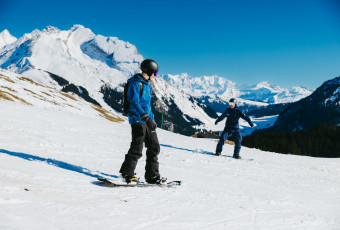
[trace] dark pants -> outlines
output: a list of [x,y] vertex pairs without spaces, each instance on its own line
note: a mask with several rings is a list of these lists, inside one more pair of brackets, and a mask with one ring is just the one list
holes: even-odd
[[138,161],[138,159],[142,157],[143,144],[145,143],[146,149],[147,147],[146,156],[145,177],[160,176],[159,171],[158,155],[160,151],[160,147],[157,136],[156,132],[151,132],[150,128],[144,123],[136,123],[131,126],[132,128],[132,140],[129,151],[125,156],[125,159],[120,169],[120,173],[125,174],[133,175]]
[[217,153],[221,153],[222,151],[223,146],[225,141],[230,135],[234,135],[233,136],[235,140],[235,143],[234,154],[238,154],[240,153],[242,137],[239,129],[231,129],[225,128],[220,137],[219,141],[217,145],[216,150]]

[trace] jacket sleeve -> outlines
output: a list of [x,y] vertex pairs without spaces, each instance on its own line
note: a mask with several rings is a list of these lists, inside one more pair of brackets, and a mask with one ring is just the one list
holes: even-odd
[[228,114],[228,109],[226,109],[224,113],[219,117],[218,118],[216,121],[219,122],[223,120]]
[[130,110],[134,110],[139,114],[136,114],[140,116],[145,113],[145,112],[140,105],[140,84],[142,84],[138,81],[132,81],[129,86],[127,94],[127,100],[129,101],[130,105]]
[[[149,115],[151,119],[155,121],[153,111],[152,113],[151,106],[151,99],[149,103],[150,110],[150,114]],[[152,96],[152,87],[150,83],[150,88],[151,98]]]
[[253,126],[254,125],[250,118],[248,117],[250,116],[245,115],[241,110],[240,113],[240,117],[249,123],[250,126]]

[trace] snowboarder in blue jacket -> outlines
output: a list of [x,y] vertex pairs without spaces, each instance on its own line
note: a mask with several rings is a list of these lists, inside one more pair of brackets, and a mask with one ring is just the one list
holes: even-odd
[[151,105],[152,87],[150,82],[157,74],[159,69],[157,63],[150,59],[145,59],[141,64],[142,73],[134,75],[133,77],[128,80],[127,99],[129,103],[128,117],[132,130],[132,140],[129,151],[125,156],[125,159],[120,170],[121,176],[126,183],[137,183],[138,179],[135,175],[135,169],[139,158],[142,157],[142,153],[144,142],[147,149],[146,154],[145,179],[147,183],[157,184],[164,183],[166,179],[161,177],[159,171],[158,155],[160,151],[160,147],[156,131],[157,126],[154,120],[154,115],[151,110]]
[[221,135],[218,143],[216,149],[215,155],[217,156],[221,155],[222,150],[225,140],[232,134],[235,140],[235,145],[233,157],[237,159],[240,159],[240,153],[242,137],[240,132],[239,125],[239,119],[241,118],[248,122],[251,127],[255,126],[254,125],[248,116],[245,115],[241,110],[237,108],[237,102],[235,98],[231,98],[229,102],[230,107],[226,109],[224,113],[216,120],[215,125],[216,125],[225,118],[227,118],[226,124],[224,129]]

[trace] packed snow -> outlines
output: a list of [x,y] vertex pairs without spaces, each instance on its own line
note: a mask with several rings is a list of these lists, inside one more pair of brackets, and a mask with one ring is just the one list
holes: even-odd
[[[157,129],[162,151],[159,157],[161,176],[167,176],[169,180],[183,180],[183,185],[176,188],[113,188],[101,186],[95,179],[99,176],[116,179],[120,167],[131,140],[130,127],[127,122],[115,123],[91,114],[84,115],[58,108],[31,106],[15,102],[1,100],[0,121],[0,211],[0,229],[166,229],[333,229],[340,229],[340,195],[340,159],[327,159],[278,154],[242,147],[241,154],[244,160],[236,160],[231,157],[234,147],[226,144],[221,157],[212,156],[216,146],[215,140],[188,137]],[[143,181],[145,156],[139,162],[136,172]]]

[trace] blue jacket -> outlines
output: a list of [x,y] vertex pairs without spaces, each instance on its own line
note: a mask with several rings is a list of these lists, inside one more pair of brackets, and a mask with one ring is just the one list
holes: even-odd
[[[145,80],[140,74],[136,74],[135,76],[127,80],[129,81],[127,82],[131,82],[128,88],[127,95],[127,100],[129,101],[130,105],[129,113],[128,114],[129,122],[131,125],[135,123],[140,123],[138,122],[145,123],[141,120],[140,116],[145,113],[147,113],[148,114],[150,118],[154,120],[154,115],[151,110],[151,103],[152,87],[149,81]],[[142,96],[140,98],[140,90],[141,84],[142,82],[143,86]]]
[[239,129],[239,119],[241,118],[245,120],[252,126],[253,124],[249,117],[246,115],[239,109],[238,110],[237,106],[234,108],[227,108],[223,114],[217,119],[217,122],[219,122],[223,120],[224,118],[228,118],[227,119],[225,126],[225,129],[232,129],[234,130]]

